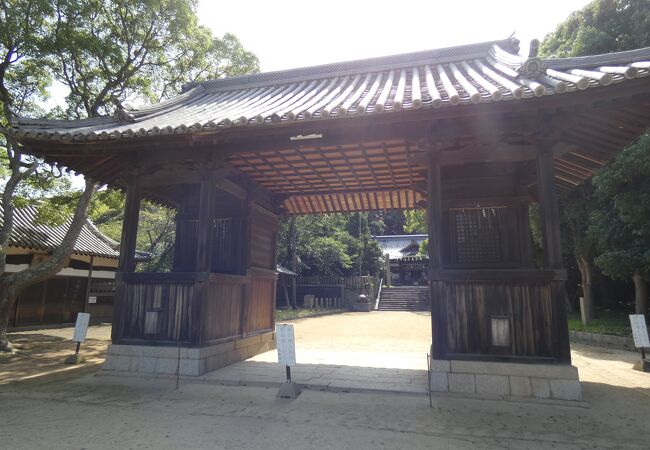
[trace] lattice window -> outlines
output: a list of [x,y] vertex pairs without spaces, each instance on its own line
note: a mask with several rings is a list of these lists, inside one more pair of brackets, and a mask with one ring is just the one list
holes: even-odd
[[501,208],[469,208],[465,209],[451,210],[452,222],[455,232],[455,246],[456,262],[460,264],[490,264],[503,262],[501,235]]
[[212,261],[212,267],[214,272],[223,273],[231,273],[237,269],[238,260],[234,252],[237,246],[235,240],[238,236],[234,228],[233,222],[237,220],[231,218],[214,219],[213,226],[213,238]]

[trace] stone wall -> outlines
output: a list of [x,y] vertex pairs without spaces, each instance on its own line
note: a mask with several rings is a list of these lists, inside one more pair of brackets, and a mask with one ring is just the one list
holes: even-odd
[[570,341],[607,348],[613,348],[635,352],[637,350],[634,345],[633,337],[618,336],[595,333],[576,331],[569,330]]
[[432,391],[457,393],[473,395],[481,395],[493,397],[522,397],[544,399],[573,400],[582,400],[582,394],[577,370],[574,366],[546,364],[530,364],[466,361],[432,360],[430,384]]
[[153,375],[176,375],[177,371],[184,376],[198,376],[210,371],[247,359],[253,356],[276,348],[275,333],[270,332],[200,348],[185,348],[157,346],[125,345],[109,345],[107,357],[102,370],[122,372],[134,372]]

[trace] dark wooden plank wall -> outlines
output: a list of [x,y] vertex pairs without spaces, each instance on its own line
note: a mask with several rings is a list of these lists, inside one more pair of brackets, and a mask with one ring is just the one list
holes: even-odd
[[[560,300],[552,289],[551,282],[463,282],[434,281],[434,294],[443,300],[442,311],[447,323],[447,333],[443,336],[435,336],[434,339],[444,339],[448,355],[451,358],[471,355],[534,358],[558,358],[554,333],[555,320],[554,303]],[[504,347],[491,345],[491,316],[507,318],[509,322],[510,346]]]
[[195,287],[193,283],[168,282],[146,283],[123,282],[121,288],[123,297],[121,314],[122,320],[122,333],[120,337],[120,343],[126,343],[130,341],[155,341],[159,343],[178,343],[191,344],[193,326],[200,330],[200,324],[193,323],[192,311],[196,306]]
[[25,326],[47,324],[67,323],[74,322],[78,312],[83,311],[85,299],[87,279],[76,277],[64,277],[60,276],[51,278],[28,287],[19,294],[13,306],[9,323],[13,326]]
[[265,272],[254,269],[251,273],[250,295],[246,307],[245,334],[274,329],[275,288],[276,290],[276,275],[272,272]]
[[226,338],[237,337],[241,336],[243,332],[242,321],[244,310],[246,285],[245,281],[247,277],[233,277],[233,280],[221,279],[208,282],[207,293],[204,303],[203,311],[204,327],[204,341],[205,343]]
[[252,267],[256,267],[275,270],[275,261],[276,235],[278,224],[277,217],[259,207],[253,206],[251,213],[250,257],[250,263]]

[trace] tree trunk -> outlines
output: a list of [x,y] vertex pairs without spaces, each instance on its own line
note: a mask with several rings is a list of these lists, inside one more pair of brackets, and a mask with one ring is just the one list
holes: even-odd
[[[288,248],[289,252],[289,260],[291,265],[290,269],[297,274],[297,254],[296,247],[297,243],[296,220],[296,216],[292,214],[291,218],[289,234],[289,240],[290,240]],[[296,277],[292,275],[291,280],[291,305],[292,309],[296,310],[298,309],[297,304]]]
[[581,310],[581,316],[583,325],[587,325],[593,318],[593,303],[592,280],[592,267],[590,261],[581,256],[576,258],[581,275],[581,284],[583,295],[583,299],[580,306]]
[[633,277],[635,288],[635,314],[647,314],[647,291],[646,282],[643,277],[639,273],[635,273]]
[[4,283],[0,283],[0,352],[8,352],[12,353],[15,351],[15,347],[10,343],[7,337],[7,331],[10,313],[11,300],[12,296],[10,291]]
[[0,351],[12,351],[12,346],[8,341],[6,335],[9,320],[11,299],[22,290],[31,285],[40,282],[57,273],[64,267],[66,261],[72,252],[77,239],[86,221],[88,208],[97,185],[87,178],[85,189],[80,198],[67,231],[59,247],[54,250],[51,256],[40,263],[19,272],[8,274],[1,279],[0,286]]

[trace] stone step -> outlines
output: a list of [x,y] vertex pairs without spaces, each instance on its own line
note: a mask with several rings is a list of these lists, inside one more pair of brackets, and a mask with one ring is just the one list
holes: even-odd
[[430,308],[428,300],[429,290],[427,286],[401,286],[383,289],[381,293],[378,309],[381,311],[426,311]]

